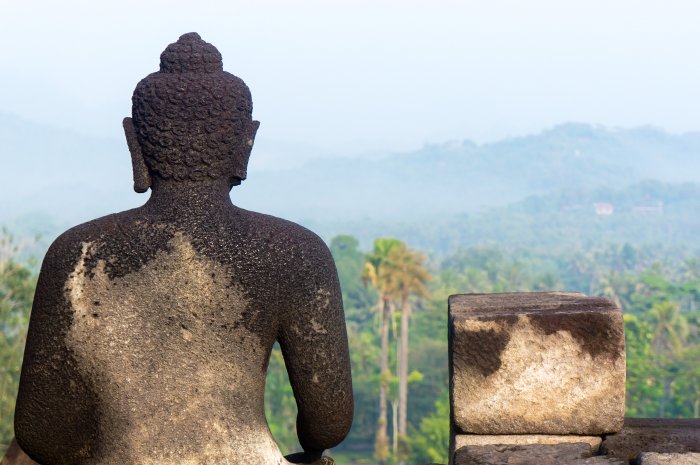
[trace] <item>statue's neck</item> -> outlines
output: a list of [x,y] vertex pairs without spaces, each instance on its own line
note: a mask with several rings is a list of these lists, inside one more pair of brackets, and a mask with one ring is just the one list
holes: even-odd
[[176,181],[154,178],[151,188],[152,194],[144,207],[159,215],[170,216],[207,216],[232,207],[233,205],[230,198],[230,185],[224,180],[210,180],[197,182],[193,181]]

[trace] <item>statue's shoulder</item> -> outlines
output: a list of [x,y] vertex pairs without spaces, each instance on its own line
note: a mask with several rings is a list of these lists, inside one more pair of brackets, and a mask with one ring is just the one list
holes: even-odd
[[269,244],[281,253],[286,252],[296,255],[302,255],[308,258],[325,261],[332,260],[329,248],[320,236],[305,227],[294,222],[273,216],[241,209],[241,213],[245,218],[249,228],[267,239]]
[[49,247],[43,262],[54,262],[61,263],[67,261],[74,261],[82,253],[84,248],[99,241],[103,241],[107,240],[123,231],[123,224],[133,222],[133,210],[107,215],[72,227],[61,234],[55,239]]

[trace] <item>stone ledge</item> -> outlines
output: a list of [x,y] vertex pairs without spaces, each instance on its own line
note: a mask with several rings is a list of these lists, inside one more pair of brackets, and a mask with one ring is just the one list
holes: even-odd
[[458,434],[454,436],[454,449],[456,450],[466,446],[484,446],[507,445],[553,445],[571,443],[586,443],[593,451],[598,451],[603,439],[599,436],[550,435],[484,435]]
[[649,452],[669,454],[676,453],[700,452],[700,419],[638,419],[626,418],[622,429],[619,433],[605,437],[601,446],[601,453],[630,460],[634,460],[640,453]]
[[503,445],[481,446],[466,446],[457,450],[454,457],[453,465],[535,465],[628,465],[624,460],[610,457],[594,457],[593,452],[587,443],[566,443],[565,444],[547,445],[542,444],[534,445]]
[[642,453],[639,458],[638,463],[640,465],[700,465],[700,453],[682,453],[663,454],[650,452],[648,453]]

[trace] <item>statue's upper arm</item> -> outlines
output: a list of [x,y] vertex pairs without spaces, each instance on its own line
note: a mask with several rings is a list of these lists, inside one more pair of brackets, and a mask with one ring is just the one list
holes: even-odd
[[73,321],[72,312],[65,296],[67,281],[80,256],[80,244],[73,243],[63,235],[52,244],[43,261],[31,312],[15,414],[15,432],[18,443],[27,454],[40,463],[72,463],[94,443],[97,434],[96,405],[96,395],[86,374],[80,370],[67,341],[68,332]]
[[298,257],[299,275],[295,286],[297,290],[280,324],[279,340],[299,409],[297,427],[301,445],[307,450],[319,450],[333,447],[345,437],[352,422],[353,408],[352,388],[348,344],[340,288],[336,269],[330,251],[320,239],[315,237],[305,242]]

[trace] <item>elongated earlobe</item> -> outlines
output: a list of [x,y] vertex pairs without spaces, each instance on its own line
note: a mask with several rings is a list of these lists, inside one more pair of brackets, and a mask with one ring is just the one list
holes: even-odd
[[252,149],[257,131],[261,122],[253,120],[248,127],[247,131],[246,142],[246,148],[249,153]]
[[138,193],[144,193],[151,187],[151,177],[143,156],[140,145],[137,138],[136,131],[131,118],[127,117],[123,121],[123,125],[129,150],[131,155],[134,181],[134,190]]

